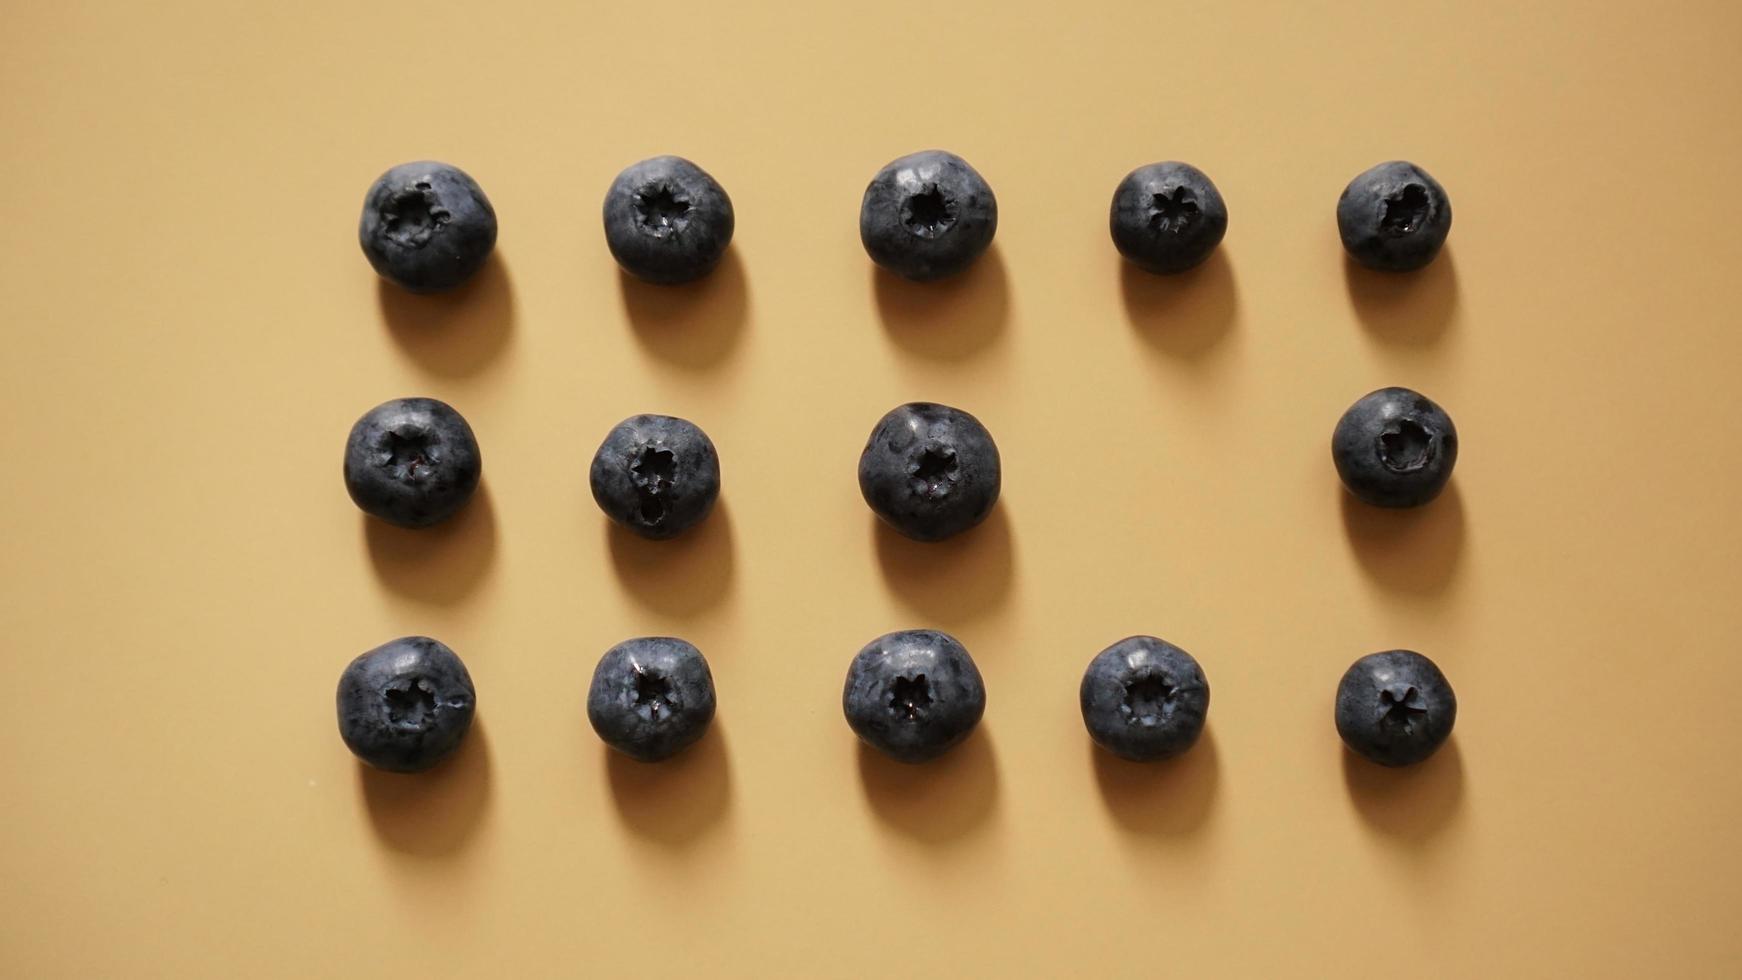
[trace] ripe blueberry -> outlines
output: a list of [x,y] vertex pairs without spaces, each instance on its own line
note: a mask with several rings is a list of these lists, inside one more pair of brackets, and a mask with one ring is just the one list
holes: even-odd
[[1151,636],[1131,636],[1108,647],[1091,660],[1080,685],[1080,704],[1085,724],[1093,741],[1118,756],[1135,761],[1152,761],[1179,756],[1196,743],[1204,727],[1211,694],[1206,679],[1198,663],[1184,650]]
[[918,402],[902,405],[886,414],[873,430],[859,459],[858,478],[863,497],[874,512],[895,530],[918,541],[938,541],[982,523],[997,501],[1001,486],[1001,461],[995,442],[980,421],[967,412],[940,404]]
[[863,194],[860,218],[861,241],[875,263],[908,280],[925,281],[940,279],[963,271],[990,245],[997,227],[997,205],[995,196],[983,177],[961,158],[951,153],[934,150],[903,156],[880,169]]
[[734,234],[735,218],[731,199],[713,177],[692,162],[676,156],[659,156],[633,164],[615,177],[603,204],[604,229],[609,250],[623,269],[635,277],[654,283],[673,284],[699,279],[715,269]]
[[1341,239],[1349,255],[1362,266],[1383,271],[1410,271],[1427,265],[1439,252],[1451,227],[1452,213],[1448,198],[1442,186],[1418,166],[1401,160],[1378,165],[1356,176],[1344,190],[1337,203],[1337,219]]
[[389,401],[370,410],[354,424],[347,440],[343,469],[346,488],[359,509],[391,524],[411,528],[427,527],[451,517],[472,497],[481,477],[481,457],[473,432],[462,416],[446,403],[430,398],[406,398]]
[[1371,392],[1352,405],[1339,420],[1332,437],[1332,457],[1343,484],[1359,499],[1374,506],[1397,508],[1419,506],[1436,498],[1449,480],[1458,455],[1458,435],[1449,416],[1437,404],[1408,388],[1390,387]]
[[471,726],[476,699],[472,681],[463,663],[449,647],[427,636],[409,636],[393,640],[355,658],[342,673],[337,690],[338,729],[346,745],[363,762],[383,770],[406,773],[426,771],[454,752]]
[[1110,233],[1119,252],[1142,269],[1156,273],[1177,273],[1195,266],[1206,260],[1225,235],[1228,219],[1226,206],[1216,187],[1201,170],[1181,162],[1161,162],[1139,167],[1126,176],[1114,191],[1110,212]]
[[714,445],[698,426],[684,419],[662,415],[641,414],[626,419],[611,430],[593,457],[589,475],[592,494],[599,507],[611,520],[642,537],[659,540],[673,537],[704,520],[714,507],[720,490],[720,464]]
[[595,669],[588,692],[587,717],[600,738],[611,747],[643,762],[657,762],[670,757],[702,737],[715,714],[716,699],[710,668],[699,650],[687,641],[670,637],[640,637],[621,642],[606,652]]
[[492,250],[497,238],[497,220],[490,202],[474,179],[456,167],[431,160],[398,165],[378,177],[366,196],[359,227],[359,240],[366,257],[379,275],[414,293],[438,292],[458,286],[478,271]]
[[1456,696],[1444,675],[1430,659],[1411,650],[1395,650],[1362,656],[1343,675],[1336,694],[1335,721],[1339,736],[1352,751],[1380,765],[1395,767],[1415,764],[1431,756],[1451,734],[1457,711]]
[[851,729],[866,743],[900,762],[916,763],[934,759],[965,739],[982,717],[985,706],[985,690],[981,676],[965,648],[953,636],[933,630],[908,630],[890,633],[873,640],[856,655],[848,671],[843,697],[844,712]]

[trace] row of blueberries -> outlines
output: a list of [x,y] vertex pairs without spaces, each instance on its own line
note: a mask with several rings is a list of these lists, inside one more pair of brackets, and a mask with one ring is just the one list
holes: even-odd
[[[463,662],[448,646],[426,636],[395,639],[356,658],[342,674],[336,695],[340,736],[355,755],[370,766],[405,774],[427,770],[455,752],[469,729],[476,707],[475,689]],[[883,635],[862,648],[849,665],[843,696],[845,720],[863,742],[902,763],[921,763],[937,758],[968,737],[985,712],[986,688],[974,661],[956,638],[935,630],[906,630]],[[1210,689],[1200,664],[1186,651],[1153,636],[1131,636],[1096,654],[1082,677],[1079,696],[1083,721],[1094,743],[1134,762],[1178,757],[1197,742],[1208,714]],[[695,645],[674,637],[642,637],[624,641],[603,654],[587,692],[587,717],[604,743],[644,763],[668,759],[701,738],[715,715],[716,697],[709,665]],[[1346,670],[1336,690],[1334,720],[1347,747],[1381,766],[1406,766],[1429,758],[1450,735],[1458,708],[1454,692],[1438,666],[1417,652],[1396,649],[1362,657]]]
[[[396,165],[378,178],[366,196],[358,234],[364,252],[379,275],[414,292],[438,292],[461,285],[481,268],[498,238],[496,213],[478,183],[457,167],[430,160]],[[864,192],[860,214],[860,240],[875,263],[909,280],[931,281],[962,273],[991,245],[998,222],[997,199],[987,181],[959,155],[933,149],[901,157],[879,170]],[[733,235],[736,220],[730,197],[711,175],[683,157],[659,156],[628,166],[610,185],[602,210],[609,251],[628,274],[653,283],[672,284],[698,280],[717,267]],[[1225,200],[1207,174],[1188,164],[1168,161],[1138,167],[1116,185],[1110,209],[1110,232],[1116,248],[1137,266],[1160,275],[1182,272],[1203,262],[1223,239],[1229,221]],[[1374,165],[1349,182],[1336,204],[1340,237],[1350,256],[1364,266],[1387,271],[1409,271],[1426,265],[1438,254],[1450,229],[1452,213],[1444,188],[1420,167],[1401,160]]]
[[[1002,484],[1001,456],[991,434],[975,416],[954,407],[921,402],[901,405],[884,415],[872,431],[858,461],[858,480],[865,502],[891,528],[918,541],[940,541],[984,522],[998,500]],[[349,434],[342,468],[350,498],[366,513],[401,527],[422,528],[450,518],[469,501],[481,480],[482,458],[474,433],[461,414],[444,402],[428,398],[403,398],[381,404],[360,417]],[[713,510],[721,488],[720,457],[711,439],[695,423],[673,416],[642,414],[623,420],[608,433],[592,459],[588,478],[595,501],[611,521],[650,540],[671,538],[701,523]],[[1343,414],[1332,432],[1332,459],[1345,486],[1361,501],[1384,508],[1424,505],[1443,491],[1458,456],[1458,436],[1450,418],[1437,404],[1410,389],[1391,387],[1363,396]]]

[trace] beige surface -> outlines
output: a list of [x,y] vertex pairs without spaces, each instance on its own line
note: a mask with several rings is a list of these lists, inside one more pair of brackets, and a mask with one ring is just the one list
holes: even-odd
[[[727,5],[42,3],[0,13],[0,540],[0,974],[17,977],[418,975],[1076,975],[1735,976],[1741,970],[1736,703],[1742,681],[1736,401],[1742,9],[1731,3],[1206,4]],[[983,417],[1005,451],[1006,495],[990,525],[953,544],[924,548],[878,533],[853,484],[856,452],[879,413],[913,397],[951,401]],[[418,781],[361,774],[334,732],[333,685],[355,652],[411,631],[443,637],[468,661],[480,691],[480,727],[450,769]],[[837,703],[848,658],[874,634],[916,624],[953,630],[978,658],[991,692],[983,733],[945,763],[911,771],[860,756]],[[423,156],[455,161],[480,179],[502,216],[499,259],[466,295],[424,302],[378,287],[354,241],[362,192],[386,165]],[[367,525],[341,490],[345,429],[369,405],[410,393],[450,399],[480,433],[487,491],[453,527],[418,535]],[[960,151],[992,181],[1002,207],[996,248],[964,282],[918,290],[873,275],[854,223],[862,186],[886,159],[929,145]],[[623,283],[603,246],[597,205],[619,167],[660,151],[688,154],[723,180],[739,210],[731,261],[702,289],[669,292]],[[724,455],[724,507],[693,539],[658,547],[610,535],[585,490],[584,464],[609,425],[633,411],[672,411],[705,425]],[[650,770],[607,759],[580,707],[593,660],[615,640],[660,631],[694,639],[713,661],[722,704],[716,732],[684,761]],[[1215,690],[1208,738],[1180,764],[1142,770],[1092,753],[1075,706],[1079,671],[1105,643],[1137,631],[1167,636],[1200,658]],[[1420,387],[1454,413],[1465,447],[1451,493],[1425,512],[1388,516],[1345,504],[1327,454],[1330,427],[1349,401],[1390,382]],[[1421,770],[1397,775],[1347,762],[1331,724],[1331,692],[1353,657],[1395,645],[1422,649],[1445,667],[1462,701],[1454,741]],[[1231,232],[1212,265],[1179,282],[1126,273],[1106,238],[1106,203],[1126,169],[1166,157],[1201,165],[1231,202]],[[1393,156],[1418,160],[1448,187],[1457,211],[1448,254],[1418,277],[1382,280],[1345,271],[1332,205],[1350,175]]]

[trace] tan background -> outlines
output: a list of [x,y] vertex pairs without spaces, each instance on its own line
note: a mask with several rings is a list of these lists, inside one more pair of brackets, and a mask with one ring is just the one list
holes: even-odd
[[[1738,763],[1738,424],[1742,11],[1735,3],[951,4],[420,4],[42,3],[0,14],[0,538],[0,974],[17,977],[419,975],[1094,975],[1735,976],[1742,968]],[[882,411],[915,397],[954,402],[984,419],[1004,449],[1007,493],[989,526],[942,547],[915,546],[876,530],[852,477],[861,441]],[[460,758],[424,780],[361,773],[336,736],[332,689],[349,657],[413,631],[442,637],[467,659],[480,691],[480,722]],[[979,659],[991,696],[982,732],[945,763],[911,771],[861,755],[838,710],[846,662],[874,634],[920,624],[953,630]],[[487,489],[454,525],[419,535],[368,524],[342,492],[339,454],[349,423],[379,400],[417,393],[451,400],[480,433]],[[501,214],[499,259],[462,295],[423,301],[377,285],[354,240],[362,193],[385,166],[429,156],[476,175]],[[928,145],[960,151],[994,184],[1003,214],[995,248],[964,281],[917,289],[874,275],[855,234],[862,186],[885,160]],[[740,219],[729,262],[701,288],[665,291],[622,281],[601,239],[598,202],[618,168],[661,151],[690,155],[728,187]],[[684,759],[654,770],[610,760],[583,720],[582,693],[596,657],[617,639],[662,631],[692,638],[713,661],[722,707],[714,734]],[[611,534],[585,491],[585,463],[610,424],[638,410],[695,418],[723,451],[724,508],[692,538],[658,546]],[[1075,705],[1079,672],[1098,648],[1134,631],[1164,635],[1200,658],[1215,690],[1208,737],[1174,765],[1129,767],[1091,752]],[[1327,455],[1333,421],[1360,393],[1388,383],[1419,387],[1454,413],[1465,449],[1450,493],[1421,513],[1383,514],[1345,503]],[[1419,771],[1380,772],[1345,758],[1329,717],[1335,681],[1355,656],[1398,645],[1434,656],[1461,695],[1454,740]],[[1231,203],[1231,232],[1210,266],[1169,282],[1124,271],[1106,236],[1107,200],[1129,167],[1171,157],[1204,167]],[[1449,188],[1457,215],[1447,254],[1419,276],[1383,279],[1345,269],[1332,205],[1350,175],[1395,156],[1419,161]]]

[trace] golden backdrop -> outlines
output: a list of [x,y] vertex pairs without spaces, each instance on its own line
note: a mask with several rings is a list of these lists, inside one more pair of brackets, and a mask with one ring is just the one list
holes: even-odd
[[[1742,680],[1736,399],[1742,6],[1716,2],[710,4],[57,2],[13,2],[0,20],[0,535],[6,554],[0,600],[0,973],[15,977],[437,975],[1026,976],[1735,976],[1741,969],[1735,703]],[[881,412],[922,397],[962,406],[984,420],[1004,450],[1005,496],[990,524],[933,548],[879,531],[853,483],[858,448]],[[335,734],[332,690],[352,655],[406,632],[437,635],[464,656],[479,687],[478,728],[453,764],[420,780],[361,773]],[[906,769],[860,753],[838,704],[847,660],[873,635],[910,625],[949,629],[976,655],[990,694],[982,731],[939,765]],[[366,407],[411,393],[447,399],[471,419],[485,457],[484,492],[452,525],[415,535],[363,521],[338,479],[345,430]],[[448,159],[479,179],[502,219],[498,256],[470,289],[428,300],[380,286],[356,248],[363,191],[391,163]],[[879,165],[926,146],[957,151],[989,178],[1002,208],[995,248],[960,281],[916,288],[874,273],[856,238],[858,196]],[[621,166],[667,151],[694,158],[729,189],[739,218],[729,260],[704,286],[670,291],[624,281],[602,241],[598,202]],[[690,754],[658,769],[611,759],[586,725],[581,699],[595,659],[614,641],[651,632],[687,636],[711,658],[721,701],[716,729]],[[642,410],[696,419],[723,454],[723,507],[691,538],[657,545],[611,533],[586,492],[585,464],[610,424]],[[1206,739],[1178,763],[1144,768],[1091,751],[1075,703],[1081,669],[1104,644],[1139,631],[1167,637],[1199,658],[1215,691]],[[1454,415],[1464,450],[1448,495],[1418,513],[1380,513],[1346,501],[1326,451],[1339,412],[1387,383],[1420,388]],[[1435,658],[1461,698],[1453,741],[1417,771],[1384,772],[1347,758],[1330,721],[1334,684],[1357,655],[1402,645]],[[1231,229],[1213,262],[1180,280],[1133,274],[1108,242],[1107,201],[1126,170],[1162,158],[1196,163],[1228,198]],[[1346,267],[1332,209],[1349,176],[1393,157],[1417,160],[1447,187],[1457,214],[1446,254],[1419,275],[1388,279]]]

